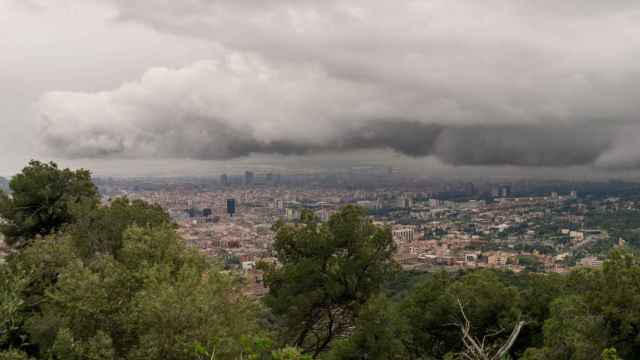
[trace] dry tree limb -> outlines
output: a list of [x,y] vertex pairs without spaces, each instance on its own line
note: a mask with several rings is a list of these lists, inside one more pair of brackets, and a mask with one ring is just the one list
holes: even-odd
[[503,332],[504,329],[498,331],[484,336],[480,342],[471,333],[471,324],[466,315],[461,300],[457,299],[461,314],[464,320],[464,324],[457,324],[461,330],[462,334],[462,342],[466,350],[459,355],[469,360],[500,360],[507,354],[517,339],[520,333],[522,328],[526,323],[523,321],[519,321],[515,326],[505,343],[500,346],[496,352],[492,355],[491,354],[498,344],[494,344],[491,346],[486,345],[486,339],[489,337],[495,336]]

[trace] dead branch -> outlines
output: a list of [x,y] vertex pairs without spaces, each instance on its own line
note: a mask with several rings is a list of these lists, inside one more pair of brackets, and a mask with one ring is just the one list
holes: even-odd
[[497,335],[503,332],[504,329],[485,335],[480,342],[471,333],[471,324],[466,315],[461,300],[457,299],[461,314],[464,320],[464,324],[457,324],[461,330],[462,334],[462,340],[465,351],[460,354],[463,358],[470,360],[500,360],[507,354],[517,339],[520,333],[522,328],[526,323],[523,321],[519,321],[515,326],[505,343],[500,346],[496,352],[491,355],[492,349],[496,348],[498,344],[494,344],[490,346],[486,344],[486,339]]

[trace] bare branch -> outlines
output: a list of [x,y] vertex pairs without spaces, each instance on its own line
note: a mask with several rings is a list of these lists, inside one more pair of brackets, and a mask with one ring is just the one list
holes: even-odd
[[525,324],[525,322],[524,321],[520,321],[514,328],[506,343],[503,345],[493,357],[492,359],[494,360],[498,360],[502,358],[511,348],[515,342],[522,328]]

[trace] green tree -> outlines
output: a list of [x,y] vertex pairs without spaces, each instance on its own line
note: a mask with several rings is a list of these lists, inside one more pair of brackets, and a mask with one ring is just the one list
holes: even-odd
[[23,338],[22,325],[25,319],[23,312],[25,308],[25,301],[22,296],[24,290],[28,285],[29,280],[27,275],[21,271],[14,271],[5,264],[0,264],[0,349],[5,349],[13,347],[21,347],[23,344]]
[[[261,334],[256,322],[256,305],[242,295],[238,281],[234,276],[220,271],[220,267],[196,252],[186,248],[171,227],[147,228],[133,227],[125,232],[121,250],[117,259],[110,255],[101,255],[91,259],[73,258],[59,271],[57,282],[44,291],[39,312],[32,315],[26,325],[33,343],[39,346],[41,355],[67,359],[192,359],[196,357],[195,344],[216,349],[216,359],[236,359],[243,350],[242,336],[246,334]],[[73,240],[68,236],[60,238],[48,238],[41,241],[73,244]]]
[[548,319],[544,323],[544,346],[527,351],[527,357],[535,359],[534,355],[547,359],[590,359],[599,358],[604,349],[614,346],[622,358],[635,358],[640,351],[640,346],[637,340],[640,335],[640,259],[637,254],[626,250],[619,249],[612,252],[601,270],[582,269],[572,272],[567,279],[567,288],[560,297],[553,301]]
[[573,359],[578,360],[597,359],[606,345],[607,337],[605,326],[605,320],[597,314],[590,314],[588,306],[579,295],[561,297],[552,303],[551,310],[551,316],[544,324],[545,340],[545,346],[540,350],[529,350],[527,356],[536,359],[532,355],[540,356],[545,359]]
[[0,191],[0,219],[4,219],[4,223],[0,222],[0,230],[5,236],[5,240],[9,245],[22,246],[36,236],[44,236],[57,231],[72,220],[71,206],[83,200],[97,202],[97,190],[92,182],[89,171],[81,169],[74,171],[67,169],[59,169],[55,163],[43,163],[32,160],[21,172],[13,177],[10,182],[11,195],[4,193]]
[[378,295],[370,300],[361,310],[356,321],[354,333],[350,337],[335,343],[332,350],[327,358],[331,360],[379,360],[408,359],[405,346],[406,330],[404,322],[394,305],[384,295]]
[[618,355],[617,350],[614,348],[607,348],[602,352],[602,356],[601,359],[604,360],[622,360]]
[[278,225],[274,246],[280,265],[268,267],[265,276],[265,281],[270,290],[264,301],[278,320],[279,328],[284,342],[300,348],[315,357],[328,349],[333,340],[351,328],[360,309],[375,294],[379,292],[384,280],[398,268],[392,257],[395,249],[389,228],[376,227],[368,218],[364,209],[348,205],[331,217],[328,222],[320,224],[308,211],[303,214],[301,224],[295,225]]
[[517,288],[504,283],[496,272],[488,270],[472,271],[457,279],[443,273],[437,274],[422,285],[416,288],[403,304],[403,314],[409,325],[407,347],[414,358],[442,358],[448,354],[461,353],[464,349],[459,325],[463,323],[459,302],[463,305],[466,316],[471,324],[470,335],[477,339],[487,338],[488,342],[503,343],[516,323],[522,318],[520,295]]
[[126,198],[118,198],[103,206],[96,207],[90,202],[84,201],[75,205],[72,209],[74,220],[67,228],[67,232],[71,235],[74,241],[74,245],[79,251],[81,256],[85,258],[98,255],[112,255],[117,257],[122,245],[125,230],[131,226],[148,227],[157,227],[171,224],[171,220],[168,214],[158,205],[152,205],[140,200],[131,201]]
[[30,359],[26,353],[15,349],[11,349],[4,351],[0,351],[0,360],[28,360]]
[[311,360],[310,356],[302,354],[298,348],[287,347],[282,349],[276,350],[272,352],[272,360]]

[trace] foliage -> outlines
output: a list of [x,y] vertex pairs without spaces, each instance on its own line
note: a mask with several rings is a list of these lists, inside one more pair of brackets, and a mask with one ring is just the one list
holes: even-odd
[[619,249],[611,253],[602,270],[590,270],[586,269],[573,272],[567,279],[567,289],[556,299],[552,301],[549,317],[544,321],[544,346],[536,349],[530,349],[526,355],[533,359],[537,356],[542,356],[546,359],[592,359],[600,357],[603,349],[614,346],[622,358],[631,358],[640,352],[640,346],[637,341],[640,336],[640,276],[640,257],[628,251]]
[[[239,353],[242,347],[238,340],[242,334],[259,332],[255,323],[255,306],[243,297],[233,277],[222,273],[216,265],[210,263],[200,255],[184,247],[171,228],[149,229],[134,227],[125,232],[121,253],[117,259],[109,255],[100,256],[88,262],[76,255],[62,269],[55,284],[45,290],[40,312],[32,316],[26,326],[34,343],[38,344],[42,353],[62,358],[131,359],[193,359],[195,342],[217,347],[218,359],[232,359]],[[45,241],[72,242],[69,237],[60,239],[49,238]]]
[[10,182],[11,195],[0,192],[0,218],[4,219],[5,223],[0,223],[0,231],[5,235],[7,244],[20,246],[37,236],[44,236],[59,230],[66,224],[72,221],[71,206],[81,201],[97,202],[97,190],[91,179],[89,171],[81,169],[74,171],[67,169],[60,170],[55,163],[43,163],[36,161],[31,161],[21,172],[13,177]]
[[[640,213],[636,210],[617,210],[615,211],[596,211],[591,213],[587,218],[586,225],[593,228],[598,228],[606,231],[610,237],[614,242],[621,238],[625,240],[629,244],[635,247],[640,247]],[[612,245],[609,242],[609,247]]]
[[0,264],[0,349],[15,346],[20,346],[24,335],[21,331],[21,326],[25,320],[22,312],[25,306],[25,301],[22,297],[22,293],[28,284],[28,278],[24,272],[14,272],[6,264]]
[[271,266],[266,269],[265,280],[270,290],[264,301],[278,319],[281,336],[284,342],[301,348],[315,357],[327,350],[334,339],[344,334],[353,324],[361,307],[375,294],[379,292],[383,283],[397,268],[392,258],[395,248],[389,229],[376,227],[367,219],[365,209],[347,206],[331,217],[327,223],[320,224],[310,213],[304,213],[301,225],[278,225],[274,247],[281,267]]
[[615,348],[607,348],[602,352],[602,356],[601,359],[604,360],[621,360],[621,358],[619,357],[617,352]]
[[350,337],[336,343],[327,358],[333,360],[353,360],[360,359],[381,360],[406,359],[408,355],[402,340],[406,337],[406,328],[403,320],[397,310],[391,302],[383,296],[379,295],[373,298],[362,308],[355,325],[355,331]]
[[140,200],[131,201],[126,198],[117,198],[106,206],[94,207],[91,203],[85,202],[80,203],[73,207],[74,222],[68,226],[67,232],[72,236],[75,246],[80,252],[81,256],[85,258],[97,255],[110,255],[117,256],[122,246],[124,232],[129,226],[150,227],[166,226],[172,223],[168,214],[159,205],[151,205]]
[[416,289],[403,304],[403,313],[409,324],[409,336],[407,343],[409,351],[416,357],[425,357],[442,358],[448,353],[460,353],[463,349],[458,325],[461,321],[458,300],[463,304],[467,317],[473,326],[471,335],[477,338],[481,338],[488,334],[495,334],[496,340],[505,337],[521,315],[519,294],[516,288],[503,283],[494,271],[476,271],[464,275],[456,280],[445,273],[438,274]]
[[14,349],[8,349],[10,350],[1,351],[0,349],[0,360],[28,360],[30,359],[26,353],[25,352]]
[[302,354],[298,348],[287,347],[279,350],[274,350],[272,354],[272,360],[311,360],[310,356]]

